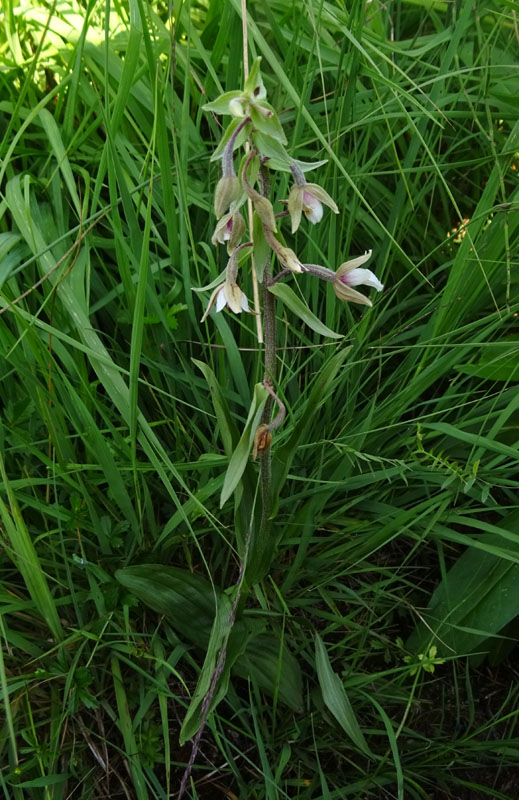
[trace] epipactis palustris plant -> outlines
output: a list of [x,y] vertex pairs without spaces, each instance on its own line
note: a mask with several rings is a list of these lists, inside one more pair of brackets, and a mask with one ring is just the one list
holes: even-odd
[[[383,286],[373,272],[363,266],[370,259],[371,251],[342,263],[335,271],[321,265],[304,263],[293,249],[286,244],[278,227],[286,217],[290,219],[292,235],[297,231],[304,217],[313,226],[323,219],[324,206],[337,215],[339,210],[333,198],[320,185],[306,181],[305,173],[325,163],[306,164],[292,158],[285,148],[287,141],[276,110],[266,101],[266,91],[260,72],[260,58],[256,58],[242,90],[227,92],[205,106],[204,110],[232,117],[212,158],[221,161],[222,174],[215,191],[214,209],[217,222],[212,238],[213,245],[225,245],[229,259],[224,275],[208,288],[214,289],[202,318],[205,322],[213,308],[217,313],[226,308],[236,314],[252,311],[246,294],[240,286],[240,269],[249,255],[253,254],[257,277],[262,286],[264,339],[264,385],[269,395],[253,443],[253,457],[261,456],[263,513],[263,528],[267,527],[270,510],[270,447],[273,431],[283,423],[285,407],[276,395],[275,296],[270,290],[275,284],[295,273],[331,282],[338,298],[343,301],[372,306],[372,301],[355,287],[363,285],[382,291]],[[271,170],[291,172],[293,182],[283,211],[275,215],[271,199]],[[243,242],[246,232],[246,223],[240,210],[249,201],[253,204],[252,241]],[[241,147],[245,150],[236,171],[235,158]],[[280,269],[273,274],[271,265],[273,253]],[[278,407],[278,414],[272,419],[274,404]]]
[[[263,412],[255,431],[252,452],[254,460],[260,456],[261,478],[261,518],[253,536],[251,577],[253,582],[261,579],[271,563],[273,547],[270,538],[273,494],[270,453],[273,432],[283,423],[286,408],[275,392],[276,382],[275,284],[294,273],[331,282],[338,298],[343,301],[372,306],[371,300],[355,288],[361,284],[382,291],[383,286],[373,272],[363,266],[370,259],[371,251],[343,263],[335,271],[321,265],[304,263],[293,249],[286,244],[277,225],[284,219],[290,218],[292,235],[297,231],[304,216],[313,226],[323,219],[324,205],[335,214],[340,212],[331,196],[318,184],[307,182],[304,173],[325,163],[304,164],[290,157],[285,148],[287,141],[276,111],[266,100],[266,92],[260,71],[260,58],[256,58],[242,90],[227,92],[205,106],[205,110],[232,118],[213,156],[213,160],[221,159],[222,174],[215,191],[214,209],[217,222],[212,238],[212,244],[226,246],[228,257],[225,273],[210,285],[196,291],[213,290],[201,321],[207,320],[213,308],[217,314],[226,308],[234,314],[252,313],[247,296],[240,285],[240,271],[248,256],[253,252],[256,275],[262,286],[262,301],[264,344]],[[179,797],[184,793],[198,749],[200,738],[214,693],[226,659],[226,642],[221,647],[202,709],[202,722],[194,740],[191,756],[183,777]],[[271,170],[290,172],[293,180],[284,211],[275,215],[270,195]],[[235,619],[242,592],[251,583],[245,573],[245,555],[240,563],[240,574],[228,624],[230,630]],[[251,241],[242,242],[246,234],[246,223],[240,210],[249,200],[253,209]],[[236,172],[235,154],[243,146],[245,150]],[[273,274],[271,265],[273,253],[280,268]],[[253,526],[249,526],[245,548],[246,553]],[[277,414],[273,417],[273,406],[277,404]]]

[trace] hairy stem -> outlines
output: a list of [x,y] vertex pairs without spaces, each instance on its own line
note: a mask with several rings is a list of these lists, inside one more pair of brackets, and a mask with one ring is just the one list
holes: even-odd
[[[272,279],[272,274],[270,262],[265,267],[262,286],[263,290],[264,357],[264,381],[267,387],[276,387],[276,334],[275,297],[269,290]],[[270,447],[260,457],[262,501],[262,510],[259,534],[259,551],[263,554],[267,548],[271,528],[272,496],[272,476]],[[270,192],[270,177],[268,171],[262,159],[259,174],[259,181],[262,195],[267,196]],[[262,423],[269,425],[276,396],[269,390],[269,396],[266,403],[262,417]]]
[[[272,279],[270,262],[265,268],[262,285],[263,291],[264,356],[264,382],[270,386],[275,385],[276,373],[276,336],[275,297],[269,290],[269,286]],[[261,554],[265,551],[271,527],[272,494],[271,454],[269,449],[260,454],[262,509],[258,541]],[[274,402],[273,395],[269,393],[263,413],[261,422],[268,425],[271,419]]]

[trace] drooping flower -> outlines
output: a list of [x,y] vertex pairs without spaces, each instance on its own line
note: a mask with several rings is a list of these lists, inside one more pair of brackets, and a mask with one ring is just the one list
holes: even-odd
[[237,314],[243,311],[250,312],[247,298],[237,284],[238,266],[238,256],[240,251],[246,247],[250,247],[252,243],[249,242],[238,246],[234,249],[228,261],[225,272],[225,279],[219,282],[212,294],[205,312],[201,321],[204,322],[214,304],[216,307],[216,312],[219,312],[227,306],[230,310]]
[[336,272],[334,280],[334,290],[339,299],[348,302],[352,302],[372,306],[371,300],[361,293],[352,288],[359,285],[366,285],[375,289],[380,292],[384,287],[372,271],[361,267],[371,256],[372,252],[371,250],[361,256],[350,260],[342,264]]
[[229,256],[240,243],[246,228],[246,224],[242,215],[237,211],[230,211],[221,218],[218,222],[212,237],[212,244],[216,246],[217,243],[223,244],[227,243],[227,249]]
[[335,213],[339,213],[338,207],[328,193],[318,185],[304,182],[293,185],[289,195],[288,203],[287,207],[292,221],[292,233],[296,232],[300,224],[302,214],[304,213],[307,219],[313,224],[320,222],[323,215],[323,204],[327,206]]
[[217,312],[222,311],[226,306],[234,313],[238,314],[242,311],[250,312],[248,301],[246,296],[236,283],[226,281],[216,288],[212,294],[205,312],[201,320],[203,323],[208,316],[213,306],[215,306]]

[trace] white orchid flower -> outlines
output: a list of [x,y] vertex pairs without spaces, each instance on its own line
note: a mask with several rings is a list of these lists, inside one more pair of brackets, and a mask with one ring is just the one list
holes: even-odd
[[352,288],[359,285],[365,285],[374,288],[379,292],[383,290],[384,286],[372,271],[361,267],[361,265],[367,262],[371,256],[372,252],[371,250],[361,256],[350,260],[342,264],[336,272],[334,282],[334,289],[337,296],[342,300],[348,302],[352,302],[372,306],[371,300],[361,293]]

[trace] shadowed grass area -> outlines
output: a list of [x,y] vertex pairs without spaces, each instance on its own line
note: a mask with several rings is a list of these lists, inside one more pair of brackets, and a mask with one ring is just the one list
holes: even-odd
[[[249,529],[258,515],[259,469],[249,462],[238,493],[219,508],[228,463],[245,427],[256,384],[264,375],[254,315],[213,314],[200,324],[207,297],[191,289],[212,283],[225,266],[225,256],[210,245],[219,164],[210,160],[221,134],[221,119],[201,109],[206,102],[243,84],[241,0],[130,2],[6,0],[0,28],[0,365],[3,410],[0,419],[0,510],[3,552],[0,564],[0,687],[5,714],[0,724],[0,786],[7,800],[122,797],[143,799],[176,797],[219,645],[229,633],[227,659],[187,794],[190,798],[469,800],[515,797],[518,759],[516,637],[519,608],[518,349],[519,156],[517,23],[514,3],[495,2],[247,2],[250,56],[260,55],[269,102],[278,110],[295,159],[327,162],[309,176],[331,193],[341,212],[285,237],[303,261],[335,269],[347,259],[373,249],[371,264],[386,287],[369,308],[340,303],[330,286],[293,274],[286,283],[340,339],[319,335],[278,302],[278,393],[288,413],[271,446],[276,498],[269,549],[273,565],[241,603],[233,631],[225,629]],[[278,172],[273,186],[277,197],[289,197],[289,174]],[[243,274],[243,288],[252,297],[250,277]]]

